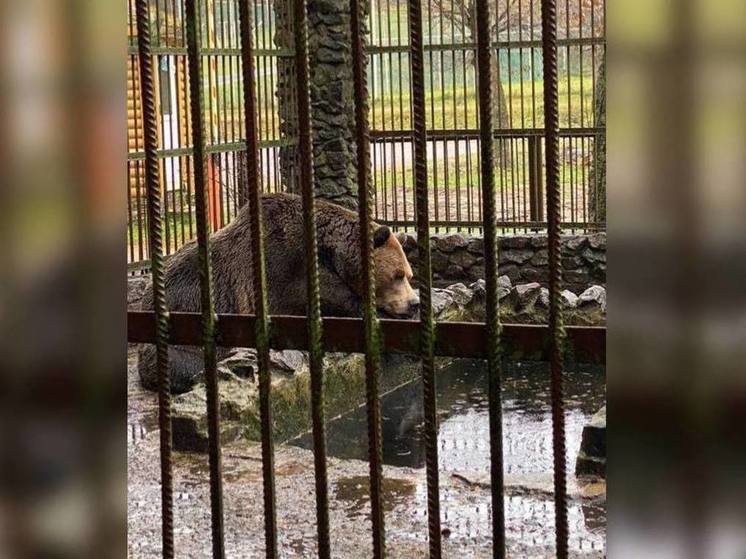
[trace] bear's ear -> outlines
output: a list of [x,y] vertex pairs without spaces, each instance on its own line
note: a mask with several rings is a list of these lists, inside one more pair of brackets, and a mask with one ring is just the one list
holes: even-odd
[[374,248],[378,248],[387,242],[391,234],[390,229],[386,226],[379,226],[374,233]]

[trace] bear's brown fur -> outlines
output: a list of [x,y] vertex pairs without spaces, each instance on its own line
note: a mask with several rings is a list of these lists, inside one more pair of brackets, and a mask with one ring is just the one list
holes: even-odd
[[[302,203],[300,197],[287,194],[271,194],[262,197],[269,310],[272,315],[305,315],[307,307]],[[359,221],[356,213],[323,201],[316,201],[316,217],[322,315],[327,316],[360,316],[362,295]],[[215,309],[217,313],[254,314],[250,213],[244,207],[231,223],[211,237],[211,260]],[[374,261],[377,305],[380,311],[391,316],[411,316],[420,302],[410,284],[412,270],[397,238],[384,226],[376,226],[374,238]],[[170,311],[199,312],[201,307],[197,247],[195,241],[180,248],[168,261],[165,272],[167,306]],[[189,390],[203,369],[202,354],[200,347],[171,346],[169,351],[172,392]],[[154,346],[148,345],[141,350],[139,371],[144,386],[154,389],[157,385]],[[152,286],[148,286],[143,298],[142,309],[153,310]],[[226,353],[222,349],[219,358]]]

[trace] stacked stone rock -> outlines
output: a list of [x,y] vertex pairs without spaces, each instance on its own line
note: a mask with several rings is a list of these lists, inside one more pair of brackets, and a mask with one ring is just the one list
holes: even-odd
[[[316,195],[348,208],[357,208],[357,198],[355,130],[355,106],[350,29],[350,4],[348,0],[308,0],[308,46],[310,69],[311,116],[314,153],[314,167]],[[281,134],[287,138],[297,138],[297,111],[292,60],[282,60],[278,67],[277,95]],[[282,48],[292,48],[292,13],[286,1],[281,0],[274,3],[277,26],[275,44]],[[299,188],[293,170],[298,168],[297,151],[292,148],[283,148],[281,155],[282,178],[288,190],[298,192]]]
[[[483,238],[458,233],[432,236],[432,263],[434,284],[439,287],[449,285],[457,281],[474,281],[485,278]],[[606,284],[606,233],[586,235],[562,236],[562,258],[564,287],[579,295],[591,284]],[[514,284],[536,282],[546,286],[549,278],[547,240],[545,235],[501,236],[499,242],[499,275],[507,275]],[[416,236],[408,233],[402,237],[403,247],[416,275],[418,255]]]

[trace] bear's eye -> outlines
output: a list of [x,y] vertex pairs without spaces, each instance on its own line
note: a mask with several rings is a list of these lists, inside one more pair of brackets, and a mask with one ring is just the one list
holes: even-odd
[[405,275],[403,271],[399,271],[401,272],[397,272],[395,276],[395,280],[400,281],[401,281],[404,279]]

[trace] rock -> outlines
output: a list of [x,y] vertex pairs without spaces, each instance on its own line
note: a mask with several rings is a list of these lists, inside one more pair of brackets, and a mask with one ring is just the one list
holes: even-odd
[[257,355],[255,349],[249,348],[239,348],[234,350],[228,357],[219,362],[219,366],[225,368],[233,374],[240,378],[246,378],[253,379],[258,370]]
[[529,238],[524,236],[505,236],[500,239],[500,248],[509,249],[526,249],[529,245]]
[[467,251],[460,250],[460,251],[455,252],[451,255],[450,260],[451,264],[456,265],[464,269],[468,268],[475,264],[477,260],[472,254]]
[[591,248],[603,250],[605,253],[606,247],[606,233],[596,233],[588,236],[588,242]]
[[530,283],[516,286],[511,292],[511,300],[517,308],[524,309],[534,305],[539,297],[541,288],[540,284],[533,282],[535,283]]
[[506,276],[513,282],[515,282],[521,278],[521,272],[517,265],[512,264],[507,265],[499,265],[499,271],[500,275]]
[[582,265],[582,261],[580,257],[574,256],[568,257],[561,257],[561,263],[564,270],[572,270],[576,269]]
[[567,290],[562,290],[561,295],[565,302],[565,306],[568,308],[576,308],[578,304],[578,296],[571,291]]
[[564,239],[563,248],[572,251],[577,251],[584,246],[587,242],[587,238],[584,236],[571,236]]
[[531,237],[531,246],[535,248],[544,248],[548,246],[548,238],[544,235],[537,235]]
[[542,287],[539,294],[538,303],[545,308],[549,308],[550,299],[549,295],[549,291],[546,287]]
[[581,268],[576,270],[565,270],[563,277],[564,281],[570,284],[581,285],[586,286],[589,280],[589,274],[587,270]]
[[294,373],[306,367],[308,361],[307,356],[304,352],[296,350],[281,350],[283,351],[270,350],[270,366],[274,369],[281,371]]
[[548,249],[541,249],[536,252],[533,256],[530,261],[532,265],[542,267],[548,264]]
[[469,239],[467,247],[468,251],[474,254],[484,254],[484,243],[483,238],[479,237],[474,237]]
[[521,271],[521,275],[523,280],[527,282],[547,282],[549,278],[549,270],[545,268],[538,269],[533,267],[524,267]]
[[476,264],[471,266],[467,272],[469,279],[473,280],[477,280],[482,279],[486,277],[486,273],[484,265]]
[[133,309],[138,308],[138,309],[145,290],[149,283],[149,278],[143,276],[134,277],[128,278],[127,291],[127,301],[128,307]]
[[464,248],[468,246],[468,240],[461,234],[453,233],[437,238],[437,246],[441,251],[449,253],[459,248]]
[[465,306],[472,301],[474,294],[473,290],[469,289],[465,285],[461,283],[451,285],[446,289],[451,295],[454,302],[460,306]]
[[500,252],[499,259],[499,263],[508,262],[518,264],[523,264],[528,261],[533,257],[533,253],[531,250],[523,249],[509,249]]
[[502,275],[497,278],[498,288],[505,288],[509,290],[512,288],[512,283],[510,278],[506,275]]
[[576,463],[576,475],[596,475],[605,476],[606,470],[606,405],[593,416],[588,424],[584,428],[582,434],[581,444]]
[[434,315],[437,317],[444,313],[445,310],[455,305],[452,294],[448,290],[444,289],[432,288],[432,306]]
[[606,290],[601,286],[591,286],[582,293],[578,298],[578,307],[581,307],[593,305],[598,305],[605,313],[606,305]]
[[592,263],[599,262],[606,262],[606,253],[602,251],[594,250],[590,248],[583,249],[582,256],[583,258]]
[[460,266],[453,264],[448,266],[444,274],[444,278],[457,279],[464,277],[464,269]]
[[446,255],[439,251],[433,251],[431,257],[431,264],[433,271],[442,272],[447,269],[449,265],[449,261]]
[[411,251],[416,250],[418,246],[416,237],[409,233],[398,233],[397,237],[399,241],[402,245],[402,247],[407,255]]

